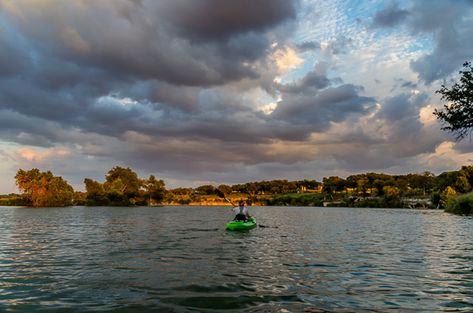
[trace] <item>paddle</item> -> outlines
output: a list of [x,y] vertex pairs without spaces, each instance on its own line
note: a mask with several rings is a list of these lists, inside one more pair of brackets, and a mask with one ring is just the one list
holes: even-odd
[[216,195],[220,197],[225,199],[228,202],[234,207],[238,206],[236,205],[231,201],[227,198],[226,197],[224,193],[220,190],[217,188],[215,188],[215,191]]

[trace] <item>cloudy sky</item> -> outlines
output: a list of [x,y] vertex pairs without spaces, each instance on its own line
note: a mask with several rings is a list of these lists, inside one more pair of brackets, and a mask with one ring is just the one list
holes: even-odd
[[100,0],[0,0],[0,193],[16,192],[13,177],[19,168],[49,170],[63,177],[77,189],[82,190],[84,177],[103,181],[107,171],[115,166],[131,167],[143,178],[151,174],[165,180],[168,187],[244,182],[274,179],[318,179],[331,175],[343,176],[373,171],[394,174],[430,171],[436,174],[472,163],[473,147],[470,139],[457,143],[451,134],[442,132],[432,112],[443,105],[435,91],[456,77],[464,61],[473,61],[473,0],[410,0],[402,1],[360,0]]

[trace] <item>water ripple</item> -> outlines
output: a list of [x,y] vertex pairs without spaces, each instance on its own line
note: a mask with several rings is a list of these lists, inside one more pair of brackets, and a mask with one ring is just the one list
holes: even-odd
[[424,312],[473,312],[473,219],[449,215],[436,211],[348,209],[340,208],[253,208],[253,212],[264,227],[241,233],[224,231],[224,224],[231,217],[214,207],[124,208],[65,208],[33,209],[0,207],[0,311],[31,312],[220,312]]

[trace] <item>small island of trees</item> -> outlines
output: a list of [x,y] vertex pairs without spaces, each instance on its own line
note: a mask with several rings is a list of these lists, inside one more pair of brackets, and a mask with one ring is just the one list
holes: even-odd
[[29,170],[19,169],[15,177],[16,184],[23,195],[17,195],[13,194],[0,197],[0,205],[24,205],[34,207],[59,207],[75,205],[102,206],[121,206],[144,205],[153,205],[158,204],[163,200],[165,191],[165,185],[163,180],[158,180],[151,174],[148,179],[140,179],[136,173],[129,168],[123,168],[118,166],[111,169],[105,177],[105,182],[101,183],[89,178],[84,178],[85,192],[74,191],[72,187],[61,177],[54,176],[51,171],[42,172],[36,168]]

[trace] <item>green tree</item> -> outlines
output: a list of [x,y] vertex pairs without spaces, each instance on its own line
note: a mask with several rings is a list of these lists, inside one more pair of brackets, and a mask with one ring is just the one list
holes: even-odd
[[324,177],[323,180],[323,193],[333,198],[333,196],[336,192],[340,192],[345,190],[346,186],[346,180],[343,179],[337,176],[331,176],[329,177]]
[[104,186],[107,196],[113,195],[115,197],[116,195],[121,197],[123,196],[129,200],[139,195],[139,191],[141,186],[141,182],[136,173],[129,168],[123,168],[118,166],[111,169],[106,176],[106,183],[105,181]]
[[365,196],[367,195],[367,191],[369,184],[369,180],[366,178],[362,178],[357,180],[357,188],[358,194],[362,194],[360,195]]
[[438,90],[436,92],[442,95],[441,99],[450,102],[444,106],[443,110],[435,110],[434,113],[437,117],[445,126],[441,129],[454,133],[457,140],[461,140],[467,135],[471,133],[473,126],[473,69],[470,62],[465,62],[463,66],[465,70],[458,72],[461,76],[458,82],[449,88],[444,85]]
[[227,195],[231,194],[232,190],[232,188],[230,186],[222,184],[217,187],[217,189],[225,195]]
[[467,193],[454,198],[450,201],[445,209],[445,211],[450,213],[463,215],[466,214],[473,214],[473,193]]
[[456,191],[457,191],[461,193],[466,193],[472,190],[469,182],[466,176],[462,175],[459,175],[456,181],[454,186]]
[[473,166],[462,166],[460,171],[460,175],[461,174],[466,177],[471,187],[472,185],[473,187]]
[[391,198],[399,197],[400,196],[400,192],[399,188],[392,186],[384,186],[383,189],[383,193],[386,197]]
[[86,204],[91,206],[96,205],[107,205],[111,202],[110,201],[106,196],[103,184],[100,183],[94,180],[85,177],[84,181],[86,192]]
[[196,193],[200,195],[215,195],[215,187],[211,185],[204,185],[197,187],[195,190]]
[[435,178],[435,189],[439,191],[443,191],[445,189],[449,186],[454,186],[457,180],[460,173],[459,171],[452,171],[450,172],[444,172],[439,175]]
[[84,181],[85,186],[87,195],[89,196],[94,195],[99,195],[103,196],[105,193],[104,189],[102,184],[94,180],[87,178],[85,178]]
[[72,203],[74,192],[73,188],[61,177],[54,176],[51,171],[41,172],[36,168],[27,171],[19,169],[15,177],[17,186],[23,193],[29,204],[34,207],[70,206]]
[[163,180],[157,180],[154,175],[150,175],[149,177],[144,183],[145,194],[148,200],[148,205],[155,204],[160,202],[164,199],[165,189],[165,184]]
[[449,202],[453,200],[456,197],[457,193],[453,187],[449,186],[440,194],[440,206],[444,208],[445,208],[448,206]]

